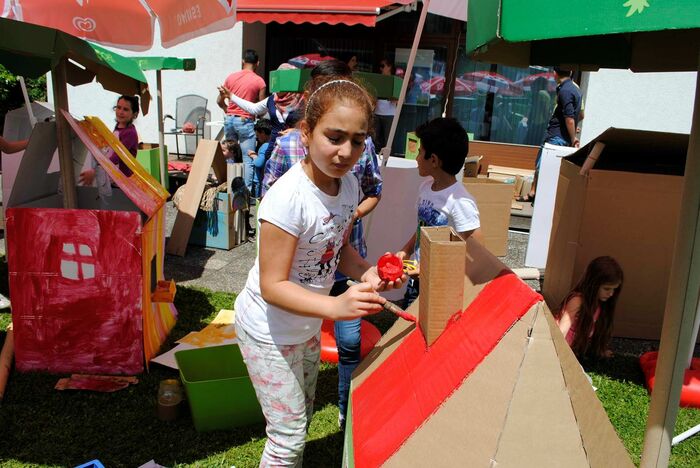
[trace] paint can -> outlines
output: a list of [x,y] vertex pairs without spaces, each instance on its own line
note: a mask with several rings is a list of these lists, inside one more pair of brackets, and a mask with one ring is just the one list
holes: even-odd
[[157,412],[158,418],[162,421],[172,421],[178,418],[180,404],[183,398],[182,388],[178,379],[165,379],[160,382],[159,386],[157,402]]

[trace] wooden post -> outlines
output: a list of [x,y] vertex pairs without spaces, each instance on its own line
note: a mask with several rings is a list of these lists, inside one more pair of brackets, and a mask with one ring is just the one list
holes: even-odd
[[156,70],[157,88],[157,115],[158,121],[159,143],[160,182],[165,188],[168,175],[168,165],[167,167],[168,156],[165,150],[164,128],[163,115],[162,79],[161,74],[161,70]]
[[444,329],[450,317],[463,308],[464,282],[464,260],[466,256],[466,242],[450,227],[445,227],[420,228],[420,268],[419,323],[428,346],[432,345]]
[[69,209],[77,208],[77,193],[75,185],[75,181],[70,133],[70,127],[60,110],[68,111],[66,67],[66,58],[62,58],[52,70],[52,85],[54,100],[57,134],[60,170],[62,180],[64,208]]
[[697,182],[700,178],[700,72],[697,83],[693,118],[685,168],[681,209],[670,276],[658,359],[656,369],[654,390],[652,394],[640,468],[666,467],[670,458],[671,442],[680,400],[680,393],[689,356],[696,338],[694,326],[700,288],[700,186]]

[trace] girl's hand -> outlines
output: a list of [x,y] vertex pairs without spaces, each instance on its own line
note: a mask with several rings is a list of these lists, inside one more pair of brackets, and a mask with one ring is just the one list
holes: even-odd
[[408,279],[406,273],[402,274],[401,278],[395,281],[387,282],[380,279],[376,265],[369,268],[361,277],[361,281],[369,283],[375,291],[382,291],[390,289],[400,289]]
[[79,178],[79,183],[83,185],[88,186],[92,185],[93,182],[95,177],[95,170],[93,169],[88,169],[80,173]]
[[255,159],[257,157],[257,153],[255,151],[251,150],[249,150],[247,155],[252,159]]
[[386,299],[377,294],[371,284],[367,282],[363,282],[352,286],[344,293],[333,299],[336,299],[336,304],[332,311],[332,320],[349,320],[380,312],[383,308]]

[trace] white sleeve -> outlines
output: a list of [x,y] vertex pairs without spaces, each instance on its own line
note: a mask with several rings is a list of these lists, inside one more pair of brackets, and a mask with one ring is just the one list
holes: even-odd
[[269,97],[257,103],[253,103],[239,97],[232,93],[231,92],[230,98],[236,105],[246,112],[256,116],[261,116],[267,113],[267,100]]
[[259,220],[263,220],[271,223],[288,233],[298,238],[305,231],[303,201],[299,193],[295,192],[290,196],[286,190],[279,190],[284,187],[273,186],[267,193],[260,204],[258,216]]
[[470,197],[463,196],[461,197],[456,197],[450,210],[450,215],[454,224],[454,228],[458,232],[472,231],[480,227],[479,211],[476,203],[474,199]]

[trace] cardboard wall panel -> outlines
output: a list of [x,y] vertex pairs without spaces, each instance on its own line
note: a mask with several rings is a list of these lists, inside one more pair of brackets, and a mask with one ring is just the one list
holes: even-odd
[[496,256],[505,256],[507,252],[508,232],[510,220],[511,203],[513,198],[514,185],[482,178],[464,177],[463,183],[468,192],[476,199],[484,244],[491,253]]

